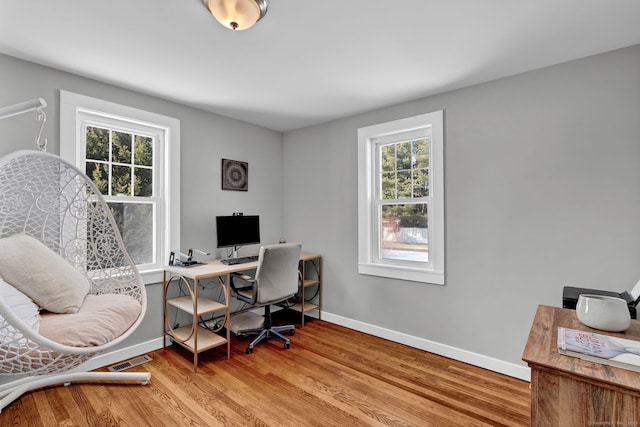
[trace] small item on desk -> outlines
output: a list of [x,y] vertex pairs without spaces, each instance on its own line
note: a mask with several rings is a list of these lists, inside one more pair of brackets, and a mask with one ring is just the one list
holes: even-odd
[[206,252],[202,250],[195,248],[190,248],[188,251],[188,259],[189,261],[192,260],[193,255],[193,251],[195,251],[201,254],[206,256],[210,255],[210,252]]
[[578,299],[576,310],[576,315],[579,321],[587,326],[598,329],[611,332],[620,332],[625,330],[629,327],[631,318],[626,301],[620,298],[602,295],[588,294],[581,294]]
[[222,259],[221,262],[222,263],[226,265],[234,265],[247,263],[252,262],[254,262],[258,260],[258,256],[248,256],[244,257],[230,258]]
[[633,340],[615,337],[591,332],[559,327],[557,344],[559,353],[564,355],[571,356],[594,362],[621,368],[640,372],[640,341]]
[[628,291],[617,292],[604,290],[569,286],[565,286],[563,289],[562,298],[562,308],[576,309],[577,304],[580,294],[590,294],[601,295],[620,298],[626,301],[627,307],[628,310],[632,319],[637,319],[637,311],[636,307],[640,302],[640,280],[629,293]]
[[[206,255],[210,254],[198,249],[189,249],[188,255],[178,251],[170,251],[169,264],[170,266],[183,267],[188,267],[205,264],[203,263],[192,259],[193,250],[195,250]],[[187,258],[186,260],[182,260],[181,257]],[[176,258],[176,254],[178,255]]]
[[198,261],[192,260],[187,260],[183,261],[181,260],[175,260],[173,265],[177,267],[190,267],[199,265],[203,265],[204,263]]

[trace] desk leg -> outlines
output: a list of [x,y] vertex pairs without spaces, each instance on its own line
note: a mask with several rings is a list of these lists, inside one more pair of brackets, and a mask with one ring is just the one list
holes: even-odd
[[163,314],[162,333],[163,351],[166,347],[166,341],[167,343],[166,334],[166,327],[168,316],[167,308],[166,304],[168,283],[167,282],[167,272],[163,270]]
[[305,272],[306,268],[304,259],[301,262],[302,267],[300,271],[302,272],[301,285],[301,328],[305,327],[304,326],[305,316],[305,306],[304,308],[305,302]]
[[194,336],[194,372],[197,372],[199,347],[198,349],[198,304],[198,280],[197,278],[193,280],[193,292],[192,294],[194,299],[193,302],[194,311],[193,318]]
[[230,273],[226,275],[226,284],[220,277],[219,279],[224,290],[225,298],[225,303],[227,307],[225,314],[225,324],[227,344],[227,358],[228,360],[231,356],[230,327],[231,329],[230,320]]

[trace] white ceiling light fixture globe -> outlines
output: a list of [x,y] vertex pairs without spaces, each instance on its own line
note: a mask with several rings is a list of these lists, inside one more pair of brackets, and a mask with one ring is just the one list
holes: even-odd
[[251,27],[265,15],[267,11],[267,0],[208,0],[207,5],[209,10],[216,19],[219,22],[226,27],[235,30],[245,30]]

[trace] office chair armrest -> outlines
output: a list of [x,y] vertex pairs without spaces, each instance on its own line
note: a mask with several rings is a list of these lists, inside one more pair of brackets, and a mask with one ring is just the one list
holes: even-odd
[[256,280],[251,276],[246,274],[236,273],[231,273],[232,280],[235,276],[235,278],[238,278],[248,282],[252,282]]
[[[251,304],[255,304],[257,297],[257,282],[254,278],[250,276],[245,274],[235,273],[230,273],[230,286],[232,290],[236,295],[240,294],[240,291],[247,291],[251,290],[253,298],[250,300],[245,297],[247,296],[242,296],[242,300]],[[244,286],[236,286],[235,279],[238,279],[248,284]]]

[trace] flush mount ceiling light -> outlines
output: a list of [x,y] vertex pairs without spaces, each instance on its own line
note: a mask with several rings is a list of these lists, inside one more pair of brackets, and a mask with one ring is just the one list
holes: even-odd
[[267,0],[207,0],[207,5],[209,10],[219,23],[233,30],[244,30],[250,28],[266,14],[267,10]]

